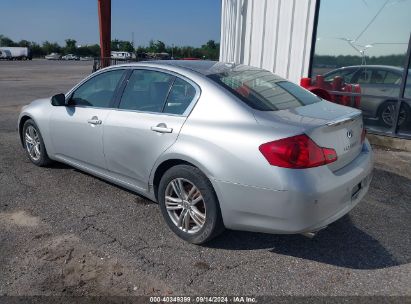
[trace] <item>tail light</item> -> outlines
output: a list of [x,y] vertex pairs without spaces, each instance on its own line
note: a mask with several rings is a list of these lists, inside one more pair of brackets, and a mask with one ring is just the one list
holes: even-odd
[[315,167],[331,163],[337,161],[337,155],[335,149],[320,147],[310,138],[307,135],[303,134],[263,144],[259,147],[259,150],[271,165],[281,167],[299,169]]
[[361,137],[361,142],[362,144],[365,140],[366,136],[366,130],[363,126]]

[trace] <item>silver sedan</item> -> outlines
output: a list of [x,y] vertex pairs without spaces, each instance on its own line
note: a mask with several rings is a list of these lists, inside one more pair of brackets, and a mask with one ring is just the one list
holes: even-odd
[[226,228],[231,229],[285,234],[298,233],[311,235],[346,214],[361,200],[368,190],[373,166],[373,153],[366,138],[360,111],[325,101],[298,86],[264,70],[247,66],[207,61],[162,61],[120,65],[100,70],[86,78],[67,93],[35,101],[22,109],[18,122],[20,138],[30,160],[38,166],[47,166],[53,161],[62,162],[129,189],[158,203],[166,223],[182,239],[197,244],[203,243],[218,235]]

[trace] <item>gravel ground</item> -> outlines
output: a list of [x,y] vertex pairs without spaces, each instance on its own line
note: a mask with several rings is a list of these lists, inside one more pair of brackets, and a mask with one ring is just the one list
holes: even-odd
[[298,295],[302,296],[345,295],[411,295],[411,153],[376,148],[376,166],[370,190],[364,200],[351,213],[322,231],[312,240],[302,236],[272,235],[229,231],[205,246],[194,246],[181,241],[166,227],[156,204],[126,190],[62,164],[57,164],[48,168],[38,168],[30,163],[20,145],[16,129],[17,114],[21,106],[36,98],[66,91],[91,71],[92,62],[48,62],[41,59],[28,62],[0,62],[0,295],[257,295]]

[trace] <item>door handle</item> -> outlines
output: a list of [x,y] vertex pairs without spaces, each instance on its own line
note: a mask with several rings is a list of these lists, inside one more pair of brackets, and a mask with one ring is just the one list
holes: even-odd
[[166,124],[162,123],[161,123],[156,126],[152,126],[151,129],[152,131],[160,133],[172,133],[173,131],[173,129],[172,128],[168,128]]
[[90,120],[86,121],[90,124],[94,125],[98,125],[102,124],[102,121],[98,119],[98,117],[97,116],[93,116]]

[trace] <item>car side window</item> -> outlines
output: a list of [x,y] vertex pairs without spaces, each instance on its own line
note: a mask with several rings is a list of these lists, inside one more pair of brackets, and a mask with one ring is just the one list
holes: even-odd
[[386,76],[387,71],[378,70],[374,70],[372,73],[371,79],[370,82],[372,84],[381,84],[383,83]]
[[194,87],[186,81],[185,81],[177,77],[168,96],[164,109],[164,113],[177,114],[183,114],[195,96],[196,95],[196,91]]
[[358,78],[355,82],[359,84],[369,84],[371,79],[372,71],[370,70],[364,69],[358,74]]
[[356,71],[355,69],[346,69],[344,70],[340,70],[330,74],[325,78],[325,81],[329,82],[333,81],[335,77],[339,76],[342,77],[345,83],[351,83],[352,76],[353,76]]
[[152,112],[162,112],[166,98],[169,93],[170,89],[175,77],[171,75],[157,71],[136,69],[138,70],[134,70],[128,81],[127,85],[122,95],[119,108],[123,109]]
[[74,91],[72,95],[70,100],[70,104],[74,105],[96,107],[106,108],[110,106],[110,102],[111,102],[113,98],[117,87],[124,73],[124,70],[115,70],[102,73],[92,78],[87,81]]
[[387,72],[386,76],[384,80],[384,84],[394,84],[399,85],[401,81],[402,77],[402,75],[396,74],[391,72]]

